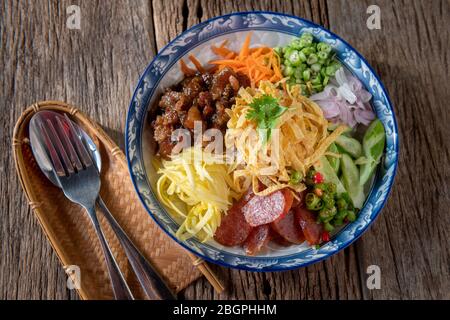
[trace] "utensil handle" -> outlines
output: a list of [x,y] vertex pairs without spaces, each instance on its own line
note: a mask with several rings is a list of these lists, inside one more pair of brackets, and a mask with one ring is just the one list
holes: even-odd
[[101,245],[105,258],[111,282],[114,294],[116,300],[135,300],[114,257],[108,244],[105,239],[104,235],[99,223],[96,214],[94,206],[93,208],[85,208],[88,212],[95,229],[97,235],[100,241]]
[[142,287],[147,295],[150,299],[175,300],[176,297],[164,281],[160,275],[155,269],[139,251],[115,219],[101,198],[102,197],[98,197],[97,202],[103,212],[105,217],[111,226],[124,250],[135,273]]

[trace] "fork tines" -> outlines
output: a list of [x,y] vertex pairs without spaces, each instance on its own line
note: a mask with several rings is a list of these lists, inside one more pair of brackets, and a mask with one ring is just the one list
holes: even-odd
[[59,116],[43,119],[40,122],[40,126],[42,133],[48,152],[48,154],[55,168],[55,170],[59,176],[71,175],[75,173],[83,170],[93,164],[92,160],[81,139],[81,135],[77,133],[77,130],[71,120],[65,114],[65,117]]

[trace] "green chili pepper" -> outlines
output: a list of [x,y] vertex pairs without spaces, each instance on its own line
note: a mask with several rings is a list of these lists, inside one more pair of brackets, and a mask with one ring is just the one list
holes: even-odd
[[333,225],[328,222],[325,222],[324,225],[324,229],[328,232],[332,232],[334,229]]
[[322,190],[323,191],[328,191],[328,184],[324,183],[317,183],[319,184],[315,184],[315,188],[318,189]]
[[321,198],[323,202],[325,207],[328,208],[334,208],[335,204],[334,196],[326,192],[322,195],[322,197]]
[[336,204],[338,211],[343,211],[347,209],[348,204],[346,200],[343,198],[341,197],[337,199]]
[[328,183],[327,184],[327,188],[328,192],[332,195],[336,194],[337,190],[337,188],[336,184],[335,184],[331,182],[330,182]]
[[336,214],[337,212],[336,208],[334,206],[332,207],[325,207],[320,210],[319,215],[320,220],[324,222],[328,222],[332,220]]
[[290,179],[290,183],[295,185],[296,184],[300,183],[300,182],[302,179],[302,174],[300,172],[296,171],[295,171],[291,173]]
[[356,220],[356,215],[354,211],[347,211],[347,216],[345,217],[349,220],[348,221],[352,222]]
[[323,206],[323,204],[321,200],[318,196],[313,193],[308,193],[305,198],[305,202],[306,206],[309,210],[313,210],[316,211],[321,210]]
[[337,215],[336,213],[335,219],[337,219],[344,220],[348,214],[348,211],[345,209],[341,209],[343,210],[338,210]]

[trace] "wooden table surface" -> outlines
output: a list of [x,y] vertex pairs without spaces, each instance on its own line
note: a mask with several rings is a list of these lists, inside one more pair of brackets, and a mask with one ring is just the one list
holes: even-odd
[[[39,100],[62,100],[78,106],[87,114],[98,121],[122,148],[126,110],[139,76],[154,56],[166,43],[188,27],[215,16],[236,11],[267,10],[289,13],[318,23],[343,37],[364,55],[382,79],[392,99],[400,131],[400,162],[394,187],[386,206],[377,220],[356,243],[328,260],[298,270],[274,273],[254,273],[213,266],[229,289],[218,296],[206,280],[201,279],[179,294],[182,299],[372,299],[450,298],[449,256],[450,196],[450,90],[449,33],[450,1],[411,1],[369,0],[359,1],[313,0],[275,1],[137,0],[105,1],[70,0],[58,1],[27,1],[7,0],[0,3],[0,108],[2,114],[0,118],[0,244],[0,299],[78,299],[77,294],[66,289],[66,277],[63,270],[26,202],[15,172],[11,151],[11,136],[15,122],[25,107]],[[81,30],[66,29],[66,7],[75,3],[81,7]],[[375,3],[381,8],[381,30],[371,30],[366,27],[367,7]],[[381,269],[381,289],[369,290],[366,285],[367,267],[375,264]]]

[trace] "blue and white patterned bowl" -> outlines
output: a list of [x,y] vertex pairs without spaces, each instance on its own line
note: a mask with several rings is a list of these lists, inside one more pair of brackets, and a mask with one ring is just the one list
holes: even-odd
[[[171,42],[154,58],[141,77],[138,84],[129,107],[126,123],[126,154],[131,177],[139,197],[147,211],[160,227],[171,237],[187,249],[209,261],[230,267],[255,271],[271,271],[292,269],[308,265],[322,260],[342,250],[358,238],[376,218],[385,203],[393,183],[398,161],[398,134],[396,121],[390,100],[381,82],[372,69],[360,54],[342,39],[320,26],[294,16],[269,12],[241,12],[214,18],[193,27],[183,33]],[[311,32],[316,39],[330,44],[337,54],[337,58],[356,76],[361,80],[367,89],[373,96],[372,104],[378,117],[385,126],[387,136],[385,154],[365,204],[355,221],[344,228],[327,243],[317,249],[305,245],[283,248],[272,245],[263,255],[252,257],[246,256],[242,249],[224,247],[215,242],[201,243],[194,238],[181,243],[174,235],[179,225],[158,201],[153,191],[156,180],[156,174],[151,163],[155,148],[150,131],[148,117],[152,117],[151,110],[163,89],[176,83],[182,78],[177,61],[189,54],[193,54],[201,61],[211,60],[210,45],[219,43],[226,39],[230,39],[230,45],[236,49],[240,47],[248,31],[252,31],[252,45],[263,44],[270,46],[285,45],[294,37],[305,31]]]

